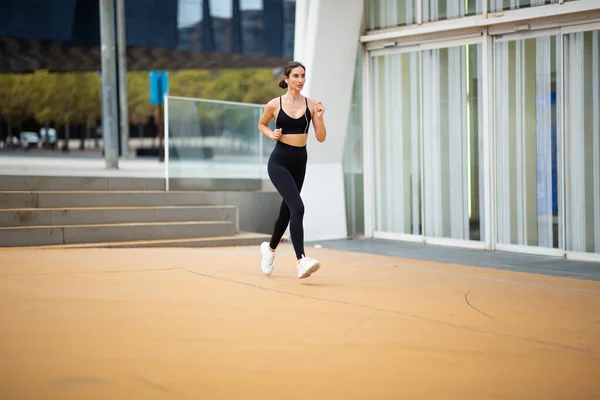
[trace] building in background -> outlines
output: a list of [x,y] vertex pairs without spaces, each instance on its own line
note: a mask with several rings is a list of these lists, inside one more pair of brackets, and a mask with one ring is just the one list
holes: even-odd
[[[117,142],[122,149],[127,146],[129,134],[126,106],[128,100],[126,90],[120,81],[127,71],[222,69],[227,68],[280,68],[292,58],[294,42],[295,0],[154,0],[150,2],[137,0],[0,0],[0,74],[28,74],[38,71],[53,73],[76,72],[91,72],[108,79],[103,86],[104,107],[96,120],[76,123],[69,121],[69,104],[61,115],[51,114],[47,123],[41,120],[39,108],[32,110],[28,103],[23,107],[17,105],[10,110],[0,106],[0,141],[6,144],[10,133],[17,139],[22,131],[40,131],[40,124],[56,125],[60,139],[91,137],[107,139],[117,131],[119,136],[110,146],[111,150]],[[102,36],[103,27],[115,27],[113,38]],[[102,53],[103,48],[109,52],[114,48],[110,60]],[[0,93],[0,101],[8,102],[2,97],[11,93]],[[120,31],[125,33],[123,43],[119,39]],[[8,117],[7,113],[18,114],[15,118]],[[102,47],[103,39],[111,42]],[[103,69],[102,62],[111,67]],[[107,114],[113,114],[105,121]],[[68,96],[75,101],[76,96]]]
[[[293,37],[288,34],[293,29],[295,0],[154,0],[150,2],[139,0],[124,0],[127,55],[127,69],[131,71],[161,69],[172,70],[206,68],[278,67],[290,59],[293,52]],[[24,73],[36,70],[47,70],[55,72],[100,71],[100,12],[98,0],[0,0],[0,73]]]
[[317,240],[353,235],[491,250],[512,251],[600,261],[600,2],[593,0],[560,1],[456,0],[375,0],[357,1],[297,0],[295,58],[307,61],[309,82],[305,94],[325,102],[329,137],[325,144],[310,142],[310,160],[305,189],[307,237]]

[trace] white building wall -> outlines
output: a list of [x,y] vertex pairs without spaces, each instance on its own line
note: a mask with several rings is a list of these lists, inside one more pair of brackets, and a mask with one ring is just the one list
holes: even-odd
[[325,119],[327,130],[327,139],[323,144],[317,141],[311,128],[308,144],[308,167],[302,194],[306,209],[304,223],[306,241],[345,238],[347,234],[342,159],[351,103],[352,89],[363,10],[363,0],[297,0],[296,8],[295,60],[302,62],[307,68],[307,81],[302,94],[315,100],[321,100],[326,108]]

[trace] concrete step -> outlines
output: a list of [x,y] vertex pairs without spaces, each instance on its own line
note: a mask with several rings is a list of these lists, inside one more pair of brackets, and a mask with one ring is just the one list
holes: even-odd
[[241,232],[232,236],[223,236],[199,238],[176,239],[160,240],[149,240],[114,242],[106,242],[56,245],[34,246],[28,246],[27,249],[46,249],[69,248],[128,248],[151,247],[178,247],[182,248],[203,247],[243,246],[258,246],[264,241],[270,241],[270,235],[255,233]]
[[237,226],[238,222],[236,206],[222,206],[167,206],[145,207],[100,207],[78,208],[32,208],[0,210],[0,227],[52,226],[104,224],[155,222],[209,221],[231,221]]
[[0,192],[0,209],[29,208],[66,208],[85,207],[168,206],[186,206],[236,204],[228,202],[230,200],[259,197],[279,197],[273,192],[250,192],[189,191],[111,191],[107,192],[101,191],[69,191],[47,192],[6,192]]
[[0,228],[0,246],[12,247],[17,246],[31,246],[88,243],[134,241],[145,240],[161,240],[224,236],[231,236],[236,234],[237,230],[234,222],[224,221],[194,221],[190,222],[131,223],[84,225],[43,226],[21,227],[6,227]]
[[257,232],[266,233],[271,231],[281,203],[281,197],[277,192],[267,191],[151,191],[92,191],[18,192],[6,191],[0,193],[0,209],[51,208],[112,207],[141,207],[174,206],[229,205],[237,207],[239,218],[239,229],[248,232]]
[[212,205],[225,204],[225,192],[214,192],[200,191],[194,192],[132,191],[57,191],[55,192],[0,192],[0,209],[25,208],[66,208],[89,207],[120,207],[183,205],[193,206],[198,205]]
[[[37,175],[1,175],[0,180],[0,191],[76,191],[80,190],[87,191],[130,190],[165,190],[165,178],[124,177],[101,177]],[[260,190],[263,184],[261,179],[248,179],[226,178],[211,179],[205,178],[169,178],[169,190],[206,190],[210,191],[245,190]]]

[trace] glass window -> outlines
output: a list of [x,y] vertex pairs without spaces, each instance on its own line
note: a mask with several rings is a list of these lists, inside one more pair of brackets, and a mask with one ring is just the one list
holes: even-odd
[[557,103],[560,87],[557,83],[557,69],[560,64],[556,35],[495,43],[495,79],[496,127],[497,219],[499,243],[554,248],[559,248],[559,205],[557,193],[557,137],[560,137],[560,126],[557,122]]
[[417,0],[365,0],[365,17],[366,15],[365,25],[367,30],[386,28],[413,24],[416,22],[417,10]]
[[572,33],[565,36],[565,124],[566,178],[565,187],[567,196],[566,201],[566,250],[600,253],[600,77],[599,56],[600,50],[599,31]]
[[283,5],[283,50],[282,48],[283,56],[286,57],[293,58],[294,51],[295,29],[295,22],[296,0],[284,0]]
[[209,0],[210,11],[211,15],[211,19],[206,19],[205,23],[209,23],[213,31],[214,49],[213,51],[222,52],[232,52],[232,1],[213,0]]
[[179,49],[188,50],[202,50],[202,31],[203,9],[201,0],[179,0],[178,5],[178,23]]
[[177,0],[178,26],[178,48],[184,50],[257,55],[264,54],[275,56],[292,57],[294,48],[295,11],[296,0],[276,0],[265,3],[265,0]]
[[482,14],[483,10],[482,4],[484,0],[423,0],[423,21],[426,22],[448,19],[453,19],[478,14]]
[[263,0],[240,0],[241,18],[241,29],[243,44],[243,52],[246,54],[261,54],[265,52],[264,33]]
[[517,1],[513,0],[489,0],[490,11],[495,12],[499,11],[515,9],[548,4],[555,3],[559,3],[560,0],[521,0]]
[[363,52],[362,45],[358,44],[357,49],[356,66],[355,70],[347,132],[344,144],[343,169],[344,174],[346,214],[348,235],[354,237],[360,234],[364,234],[364,201],[363,178],[363,144],[362,95],[363,97],[362,62]]
[[482,240],[482,222],[483,178],[479,168],[481,153],[480,148],[482,143],[481,70],[482,72],[481,45],[468,45],[466,46],[428,50],[423,52],[423,154],[425,235],[430,236],[469,240]]
[[383,232],[421,234],[421,193],[420,144],[420,76],[419,53],[410,53],[380,56],[373,58],[374,115],[375,149],[375,210],[375,230]]

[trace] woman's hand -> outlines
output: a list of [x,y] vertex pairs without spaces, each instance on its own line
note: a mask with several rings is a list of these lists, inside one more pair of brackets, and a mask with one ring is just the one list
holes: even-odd
[[278,128],[278,129],[273,130],[271,134],[269,136],[272,140],[277,141],[279,140],[282,134],[282,129]]
[[315,117],[320,118],[322,118],[325,111],[325,108],[321,101],[317,101],[315,107]]
[[325,111],[325,108],[321,101],[317,101],[314,106],[314,118],[313,118],[315,134],[318,141],[322,143],[326,140],[327,132],[325,125],[323,116]]

